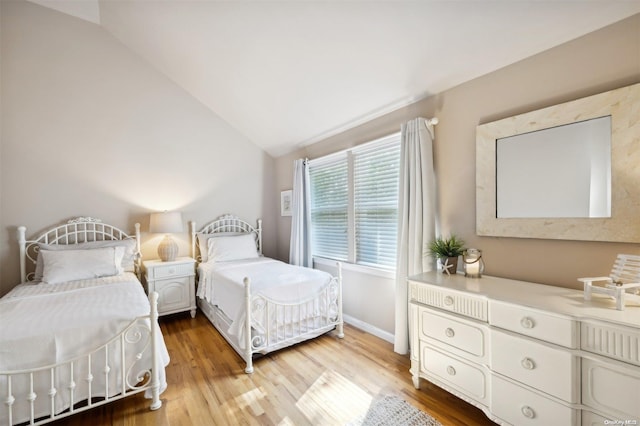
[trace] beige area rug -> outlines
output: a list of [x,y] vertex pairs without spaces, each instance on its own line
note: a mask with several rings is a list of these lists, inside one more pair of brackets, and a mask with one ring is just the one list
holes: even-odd
[[349,426],[442,426],[442,424],[426,413],[419,410],[401,398],[395,395],[383,395],[375,398],[371,403],[366,413],[347,425]]

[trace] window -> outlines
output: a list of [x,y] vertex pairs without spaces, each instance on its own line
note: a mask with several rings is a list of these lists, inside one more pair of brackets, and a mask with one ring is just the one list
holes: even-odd
[[398,133],[352,149],[311,161],[309,165],[311,193],[312,255],[360,264],[394,269],[396,260],[397,213],[400,157],[400,134]]

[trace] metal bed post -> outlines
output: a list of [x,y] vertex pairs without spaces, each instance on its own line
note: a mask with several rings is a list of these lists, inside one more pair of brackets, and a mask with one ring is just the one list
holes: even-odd
[[344,338],[344,326],[342,310],[342,266],[341,262],[337,262],[337,269],[338,301],[337,299],[338,307],[338,321],[337,330],[339,338]]
[[150,297],[150,323],[152,358],[151,382],[152,402],[149,409],[156,410],[162,406],[162,402],[159,397],[161,384],[159,378],[158,356],[157,349],[157,335],[159,330],[157,305],[159,296],[157,292],[151,292]]
[[245,373],[253,373],[252,354],[252,349],[251,326],[252,322],[251,309],[250,281],[248,277],[245,277],[243,281],[245,289],[246,316],[245,329],[245,350],[246,364]]

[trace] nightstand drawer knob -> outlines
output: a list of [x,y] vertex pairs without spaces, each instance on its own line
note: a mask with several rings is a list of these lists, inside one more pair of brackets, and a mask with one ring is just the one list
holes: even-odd
[[455,335],[455,331],[451,328],[446,328],[445,331],[445,335],[450,338],[454,337]]
[[453,297],[449,296],[446,296],[444,299],[444,304],[448,306],[450,306],[454,304],[454,300]]
[[175,268],[169,268],[168,271],[169,274],[175,274],[176,271]]

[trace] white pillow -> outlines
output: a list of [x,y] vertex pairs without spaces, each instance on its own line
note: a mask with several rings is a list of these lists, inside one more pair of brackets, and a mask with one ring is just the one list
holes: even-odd
[[256,246],[256,242],[254,236],[250,234],[243,235],[211,238],[208,239],[208,261],[213,262],[219,262],[255,258],[259,257]]
[[41,252],[43,263],[43,273],[42,282],[50,284],[56,284],[68,281],[96,278],[117,275],[123,272],[121,265],[125,249],[121,246],[117,247],[110,247],[87,250],[70,250],[58,251],[46,250]]
[[200,254],[201,258],[200,262],[207,262],[208,258],[208,241],[211,237],[212,238],[211,234],[199,233],[197,233],[197,240]]
[[124,247],[124,255],[122,261],[122,268],[127,272],[135,272],[136,240],[130,238],[122,240],[109,240],[93,241],[75,244],[50,244],[38,243],[39,252],[36,261],[36,265],[34,275],[34,281],[42,281],[43,269],[43,261],[41,255],[42,251],[48,250],[51,251],[60,251],[77,250],[92,249],[110,247]]

